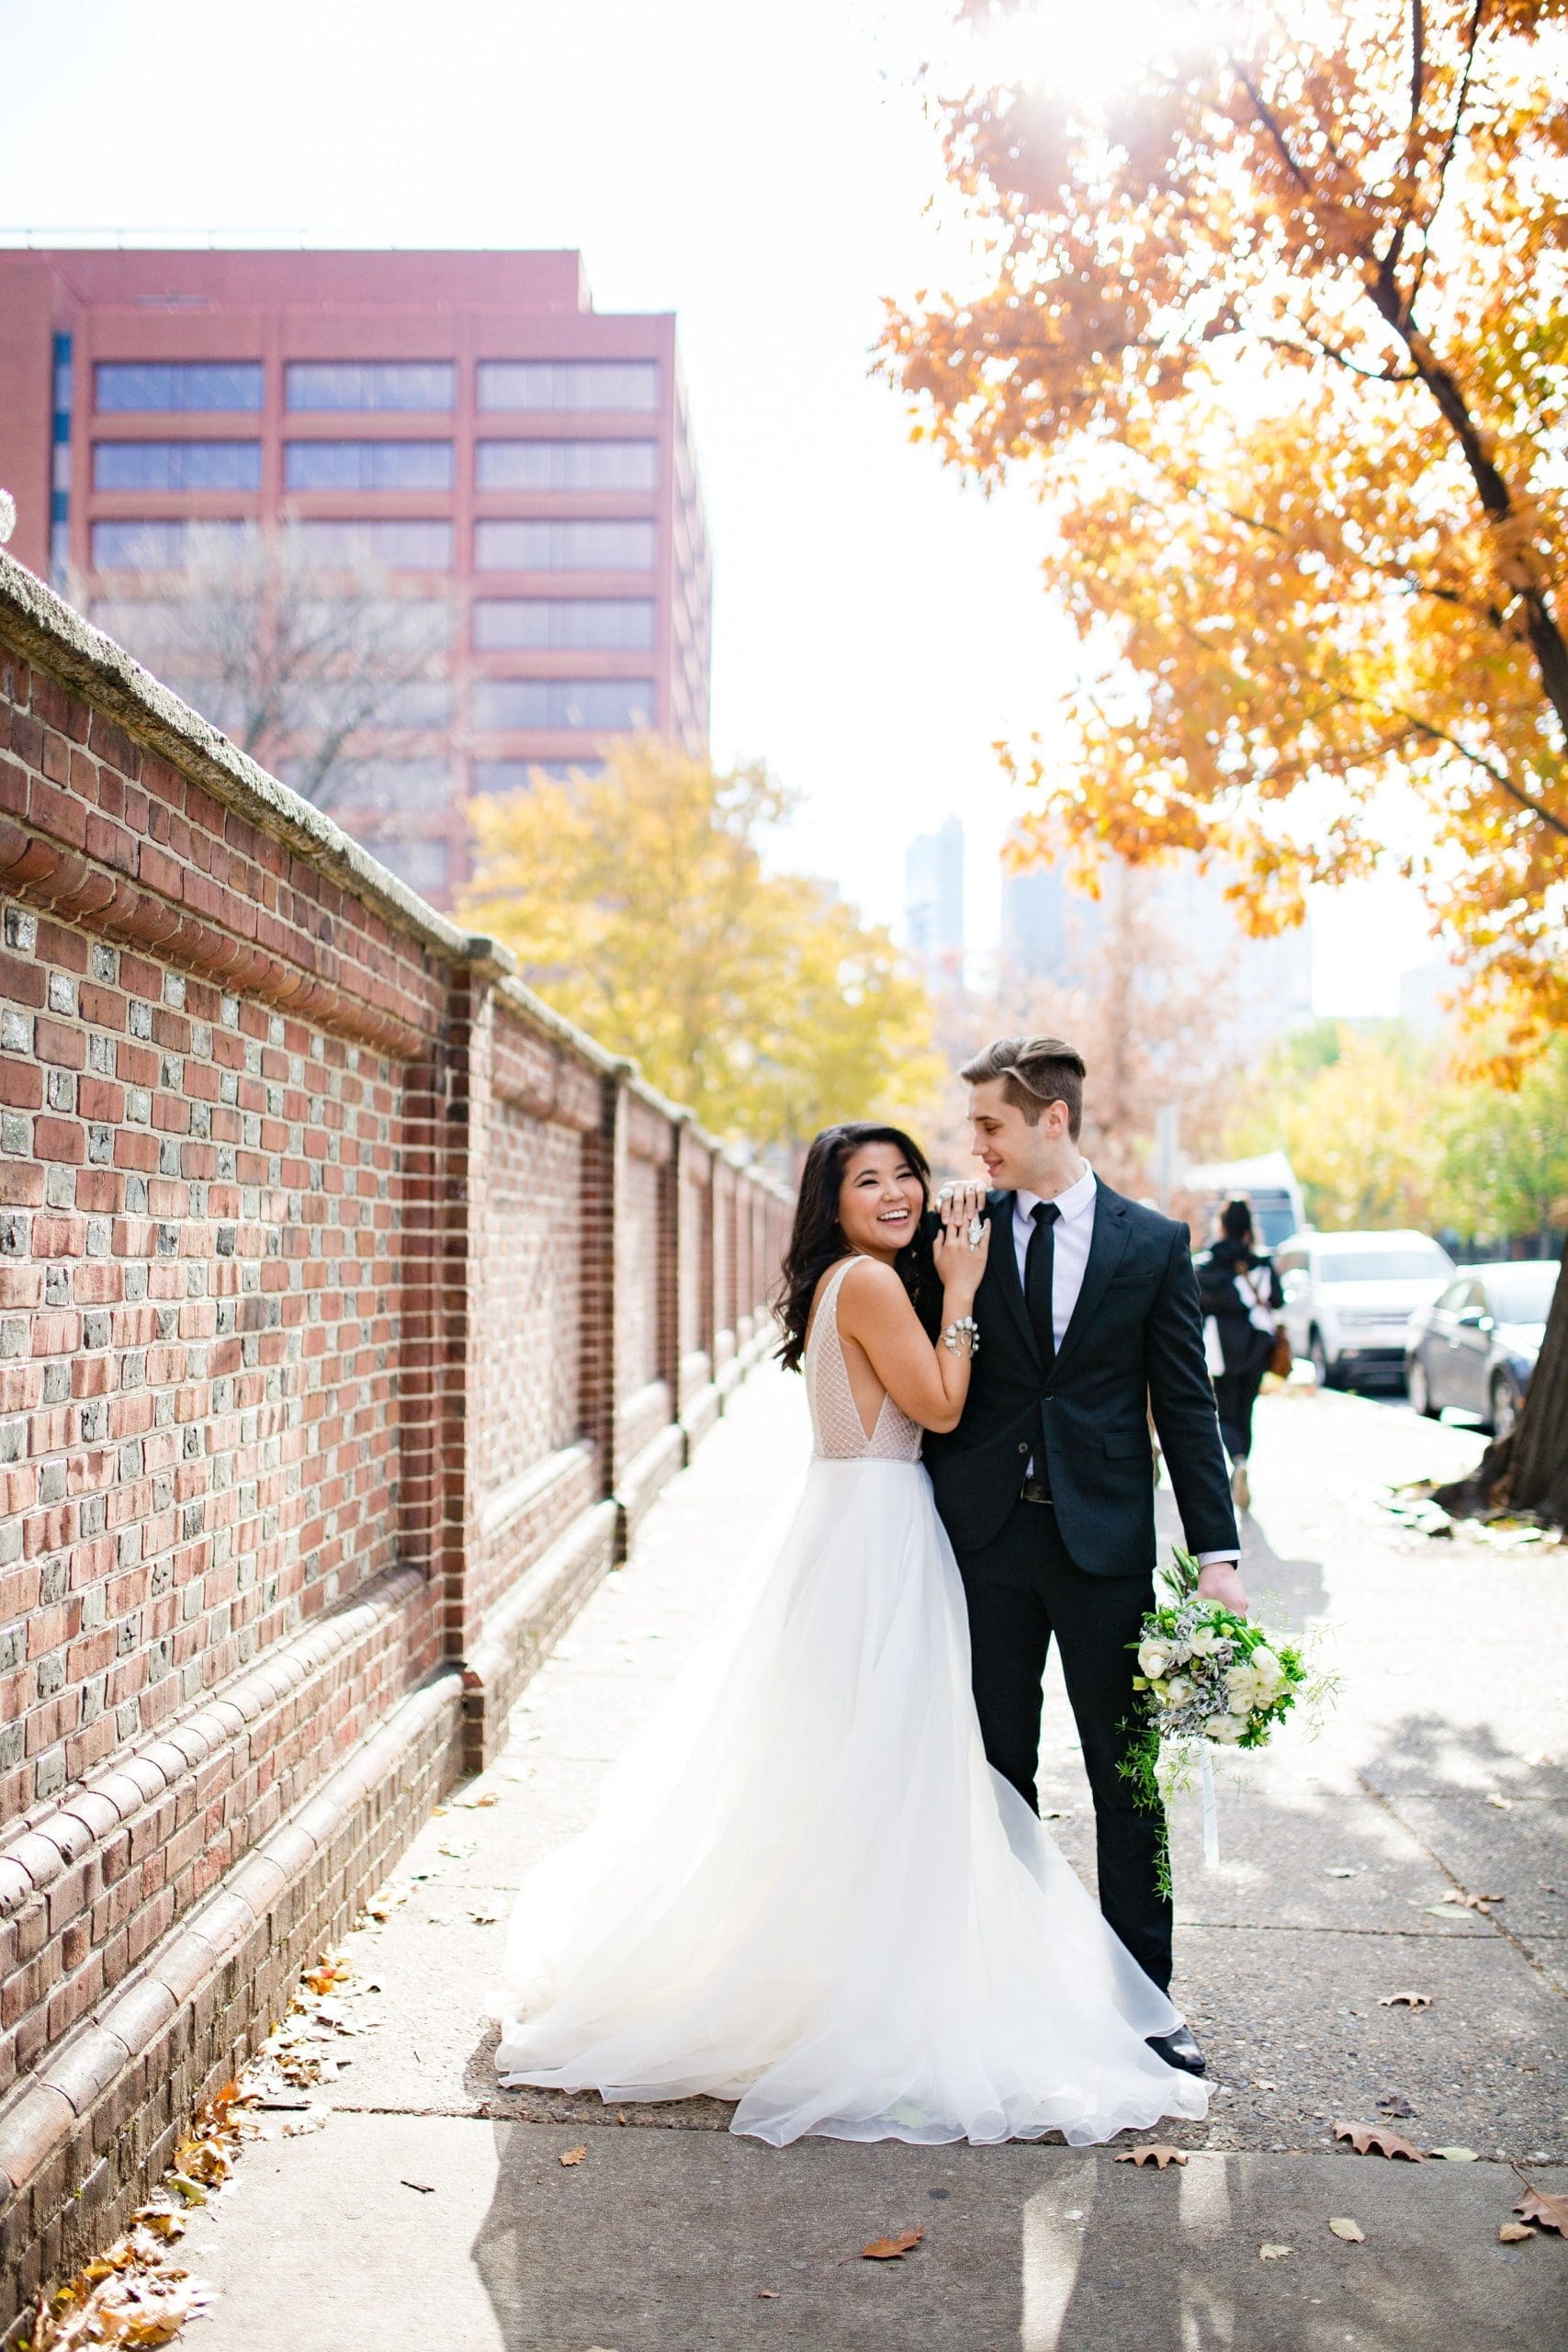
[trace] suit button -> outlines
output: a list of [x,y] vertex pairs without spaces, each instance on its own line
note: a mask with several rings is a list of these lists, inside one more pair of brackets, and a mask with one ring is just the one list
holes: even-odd
[[1029,1451],[1029,1447],[1027,1442],[1023,1442],[1019,1444],[1018,1450],[1021,1454],[1027,1454]]
[[1046,1404],[1054,1402],[1054,1393],[1050,1392],[1046,1392],[1043,1394],[1042,1401]]

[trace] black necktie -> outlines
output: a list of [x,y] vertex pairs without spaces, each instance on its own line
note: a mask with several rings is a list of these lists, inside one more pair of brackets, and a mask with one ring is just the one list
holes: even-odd
[[1034,1228],[1028,1244],[1025,1260],[1025,1296],[1046,1371],[1054,1365],[1055,1351],[1054,1322],[1054,1228],[1062,1213],[1055,1202],[1041,1202],[1031,1212]]

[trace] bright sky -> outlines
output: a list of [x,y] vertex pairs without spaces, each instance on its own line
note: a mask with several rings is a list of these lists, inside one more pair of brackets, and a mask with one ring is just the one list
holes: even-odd
[[[916,65],[948,39],[936,0],[804,0],[767,12],[724,0],[273,0],[265,10],[192,0],[0,0],[0,227],[224,242],[581,247],[599,308],[677,311],[716,554],[715,752],[761,755],[808,799],[786,852],[884,919],[898,914],[905,842],[956,809],[966,820],[973,938],[995,938],[997,851],[1010,806],[989,746],[1044,718],[1070,651],[1037,583],[1038,514],[1023,493],[986,503],[909,443],[895,395],[866,374],[883,296],[963,275],[964,249],[926,213],[939,159],[913,85]],[[1320,1011],[1392,1010],[1399,969],[1426,952],[1407,899],[1391,884],[1357,910],[1329,910],[1318,956]],[[1092,73],[1104,10],[1066,13]]]

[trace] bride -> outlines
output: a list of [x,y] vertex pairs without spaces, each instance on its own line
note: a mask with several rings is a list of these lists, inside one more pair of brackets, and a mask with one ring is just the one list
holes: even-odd
[[[808,2132],[847,2139],[992,2143],[1058,2132],[1075,2145],[1206,2109],[1205,2088],[1146,2046],[1179,2020],[1111,1931],[1039,1820],[985,1760],[971,1693],[966,1617],[957,1568],[919,1459],[922,1430],[951,1431],[964,1408],[976,1334],[971,1312],[989,1239],[947,1207],[932,1248],[920,1241],[930,1171],[919,1149],[897,1128],[857,1122],[818,1135],[807,1157],[784,1274],[783,1363],[806,1374],[814,1453],[784,1532],[755,1555],[658,1714],[611,1774],[593,1824],[529,1876],[510,1928],[498,2072],[502,2083],[595,2090],[615,2103],[709,2094],[738,2100],[731,2129],[781,2145]],[[941,1336],[933,1345],[915,1310],[921,1284],[941,1289]]]

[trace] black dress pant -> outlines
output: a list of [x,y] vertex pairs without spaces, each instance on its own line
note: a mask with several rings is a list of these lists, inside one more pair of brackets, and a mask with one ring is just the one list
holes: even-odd
[[1260,1363],[1256,1370],[1220,1373],[1213,1375],[1218,1418],[1223,1440],[1232,1462],[1248,1457],[1251,1453],[1253,1411],[1260,1387],[1266,1364]]
[[1087,1575],[1066,1553],[1051,1507],[1018,1501],[996,1539],[980,1549],[957,1553],[968,1608],[974,1690],[987,1758],[1036,1812],[1043,1679],[1051,1639],[1055,1636],[1095,1804],[1100,1902],[1105,1918],[1156,1986],[1168,1990],[1172,1971],[1172,1908],[1158,1885],[1163,1815],[1138,1803],[1134,1785],[1118,1770],[1137,1719],[1134,1644],[1153,1599],[1153,1576],[1104,1577]]

